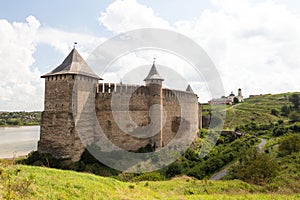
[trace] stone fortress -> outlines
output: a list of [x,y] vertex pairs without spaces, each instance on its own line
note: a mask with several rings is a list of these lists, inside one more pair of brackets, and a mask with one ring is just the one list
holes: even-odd
[[[191,136],[195,137],[197,132],[202,125],[201,106],[198,102],[198,98],[189,85],[185,91],[162,88],[163,79],[158,72],[154,62],[147,77],[144,80],[146,85],[136,85],[103,83],[101,78],[96,75],[90,68],[74,47],[70,53],[60,65],[52,71],[42,76],[45,80],[44,110],[42,114],[40,134],[40,139],[38,143],[38,151],[42,153],[49,153],[57,158],[68,158],[74,161],[78,161],[85,149],[86,145],[95,144],[105,145],[96,130],[96,125],[99,124],[107,139],[119,148],[129,151],[135,151],[150,144],[156,151],[168,145],[175,137],[178,132],[181,134],[179,138],[184,139]],[[114,112],[122,115],[115,116]],[[127,119],[126,112],[129,116],[130,120]],[[155,134],[150,133],[153,128]],[[127,106],[124,102],[128,102]]]

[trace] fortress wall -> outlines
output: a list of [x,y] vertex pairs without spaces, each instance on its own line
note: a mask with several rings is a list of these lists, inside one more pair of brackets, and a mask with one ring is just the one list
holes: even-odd
[[168,119],[165,126],[163,130],[164,134],[163,141],[165,145],[172,140],[176,134],[182,134],[176,136],[183,139],[187,139],[187,138],[196,136],[196,134],[198,127],[198,99],[195,94],[183,91],[173,90],[167,89],[163,89],[164,109],[167,111]]
[[[126,91],[126,85],[122,85],[122,93],[120,93],[121,89],[115,92],[111,93],[106,93],[98,92],[96,98],[96,109],[97,117],[99,124],[103,130],[109,140],[112,141],[115,145],[127,150],[136,150],[147,145],[150,141],[148,137],[144,139],[135,137],[126,133],[124,133],[135,129],[139,127],[147,126],[149,122],[148,115],[148,100],[145,92],[140,92],[146,89],[142,87],[138,89],[135,87],[127,87]],[[113,110],[115,111],[115,115],[113,115],[112,108],[112,98],[113,100]],[[119,127],[125,127],[125,130],[123,130]],[[124,102],[128,102],[128,105],[124,104]],[[132,94],[130,93],[136,91]]]
[[[136,150],[147,145],[149,143],[151,144],[158,139],[150,138],[137,138],[124,132],[139,129],[145,134],[148,134],[142,128],[147,126],[150,123],[149,118],[149,101],[150,95],[147,87],[143,86],[138,87],[131,87],[124,85],[118,85],[117,89],[109,91],[107,88],[113,88],[107,84],[99,84],[99,91],[96,96],[96,110],[98,122],[108,138],[108,139],[121,148],[129,150]],[[198,127],[198,104],[197,97],[195,94],[182,91],[163,89],[163,104],[167,117],[163,129],[163,138],[162,136],[163,145],[167,145],[175,136],[180,128],[183,138],[192,131],[194,136]],[[121,125],[116,122],[117,121],[116,116],[113,116],[111,104],[113,97],[114,99],[114,109],[120,118],[119,122]],[[124,116],[128,116],[127,112],[128,108],[124,103],[124,101],[129,101],[129,115],[133,122],[128,119],[126,120]],[[181,112],[185,112],[185,119],[182,119]],[[119,127],[125,127],[125,131]],[[178,105],[180,101],[182,105]]]
[[76,131],[79,136],[81,141],[85,146],[91,144],[94,140],[94,129],[96,121],[95,108],[95,101],[97,82],[99,82],[95,79],[92,79],[92,81],[83,76],[79,76],[75,84],[76,90],[73,94],[73,105],[74,103],[73,111],[73,115],[76,126]]
[[165,99],[163,102],[163,107],[166,114],[166,121],[163,127],[163,135],[162,139],[163,143],[163,146],[166,146],[174,137],[177,133],[180,125],[181,113],[181,109],[179,103],[177,99],[167,100]]
[[[121,127],[115,120],[112,112],[110,111],[103,111],[97,113],[97,117],[99,124],[101,127],[104,133],[109,140],[117,146],[123,149],[128,150],[136,150],[147,145],[148,143],[152,143],[151,142],[147,137],[146,139],[138,138],[126,133],[128,131],[124,131],[119,127]],[[139,111],[137,112],[131,113],[131,116],[133,116],[140,119],[140,123],[147,123],[147,120],[148,112]],[[133,123],[121,121],[122,125],[127,129],[124,130],[132,130],[136,128],[138,126]],[[143,116],[145,116],[145,117],[143,122]]]

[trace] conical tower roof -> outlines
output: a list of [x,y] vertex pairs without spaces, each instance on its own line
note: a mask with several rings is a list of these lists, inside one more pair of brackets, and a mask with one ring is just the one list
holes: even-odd
[[151,80],[159,80],[163,81],[164,80],[159,74],[157,70],[155,65],[155,61],[154,61],[150,71],[148,75],[144,80],[144,81]]
[[75,48],[72,49],[72,50],[62,63],[56,68],[49,73],[46,74],[40,77],[44,78],[48,76],[66,74],[71,74],[78,75],[78,74],[87,76],[102,80],[101,78],[94,73],[81,56]]
[[186,89],[186,92],[194,93],[194,91],[192,89],[190,85],[188,85]]

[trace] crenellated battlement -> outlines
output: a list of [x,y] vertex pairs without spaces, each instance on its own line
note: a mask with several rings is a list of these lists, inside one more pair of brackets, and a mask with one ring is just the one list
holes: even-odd
[[[148,86],[144,86],[131,84],[113,83],[99,83],[97,86],[97,96],[100,97],[98,96],[107,97],[112,95],[110,94],[119,94],[135,96],[149,96],[149,91]],[[190,92],[165,88],[163,88],[162,91],[163,100],[170,101],[176,101],[179,99],[194,102],[192,101],[197,101],[198,98],[196,94]]]
[[163,94],[164,100],[170,100],[177,99],[188,100],[192,102],[193,101],[194,101],[198,99],[197,95],[193,93],[180,90],[177,90],[164,88],[162,92]]
[[97,86],[97,93],[132,93],[139,88],[138,93],[143,93],[143,92],[142,88],[141,90],[139,85],[128,84],[116,83],[99,83]]

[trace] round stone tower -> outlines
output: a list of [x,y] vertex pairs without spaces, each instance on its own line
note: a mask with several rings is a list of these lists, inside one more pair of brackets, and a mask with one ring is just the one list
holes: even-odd
[[152,142],[155,148],[159,149],[163,147],[162,132],[162,122],[163,106],[162,87],[162,83],[164,80],[159,74],[156,68],[155,63],[155,59],[148,75],[144,80],[149,92],[149,97],[148,102],[150,122],[151,131],[151,135],[154,135],[153,139],[152,137]]

